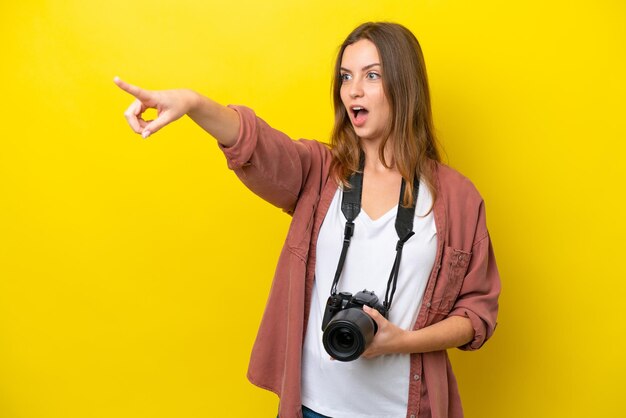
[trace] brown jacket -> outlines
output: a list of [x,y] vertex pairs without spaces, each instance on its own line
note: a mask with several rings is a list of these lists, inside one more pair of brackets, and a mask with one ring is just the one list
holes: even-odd
[[[252,352],[248,373],[249,380],[255,385],[275,392],[280,398],[279,415],[283,418],[301,418],[301,354],[310,305],[316,258],[316,242],[321,225],[338,185],[329,175],[331,155],[327,147],[315,141],[305,140],[294,141],[268,125],[248,108],[232,106],[240,114],[241,126],[237,143],[230,148],[222,148],[229,165],[247,187],[262,198],[289,213],[293,218],[276,270],[268,301]],[[496,326],[500,281],[486,224],[484,202],[469,180],[447,166],[437,164],[438,194],[434,207],[438,249],[434,266],[428,281],[414,329],[420,329],[454,314],[470,318],[475,332],[474,339],[460,349],[471,350],[479,349],[492,334]],[[407,418],[458,418],[463,416],[457,385],[445,350],[411,355]]]

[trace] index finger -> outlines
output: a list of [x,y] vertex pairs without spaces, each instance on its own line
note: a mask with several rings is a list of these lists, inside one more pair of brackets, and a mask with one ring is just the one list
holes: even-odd
[[114,79],[115,84],[123,90],[132,95],[138,99],[143,102],[150,100],[151,97],[148,91],[144,90],[137,86],[128,83],[122,80],[116,76]]

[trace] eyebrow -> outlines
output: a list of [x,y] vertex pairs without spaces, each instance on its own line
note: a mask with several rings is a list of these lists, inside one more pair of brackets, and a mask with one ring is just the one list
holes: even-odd
[[[372,68],[376,66],[380,66],[380,64],[378,63],[372,63],[362,68],[361,71],[365,71]],[[350,72],[351,74],[351,70],[348,69],[343,67],[340,67],[340,71]]]

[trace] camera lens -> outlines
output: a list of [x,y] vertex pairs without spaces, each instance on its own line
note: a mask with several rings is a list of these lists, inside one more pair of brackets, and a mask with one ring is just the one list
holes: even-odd
[[323,343],[326,350],[331,356],[337,360],[344,361],[352,361],[359,357],[365,350],[373,338],[376,331],[376,325],[372,318],[359,308],[349,308],[337,313],[329,323],[323,334]]
[[333,333],[332,342],[333,345],[345,350],[349,350],[353,347],[355,340],[353,335],[348,328],[342,328],[337,330]]

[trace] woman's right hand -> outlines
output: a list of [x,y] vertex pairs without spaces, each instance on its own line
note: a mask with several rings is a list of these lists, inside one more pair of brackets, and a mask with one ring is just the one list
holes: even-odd
[[[116,76],[113,81],[121,89],[135,97],[135,101],[129,106],[125,113],[125,117],[133,130],[145,138],[186,114],[198,125],[214,137],[222,146],[229,147],[235,144],[238,137],[240,126],[239,116],[235,110],[221,105],[210,99],[188,89],[162,90],[155,91],[147,90],[123,81]],[[142,116],[145,111],[151,108],[157,109],[157,119],[145,121]]]
[[[184,89],[152,91],[143,89],[137,86],[122,81],[119,77],[114,77],[115,84],[123,90],[135,97],[135,101],[129,106],[125,113],[127,121],[133,130],[144,138],[158,131],[168,124],[178,119],[190,111],[196,98],[197,94],[190,90]],[[150,108],[157,109],[157,118],[153,120],[144,120],[142,116],[145,111]]]

